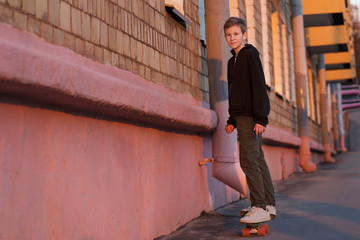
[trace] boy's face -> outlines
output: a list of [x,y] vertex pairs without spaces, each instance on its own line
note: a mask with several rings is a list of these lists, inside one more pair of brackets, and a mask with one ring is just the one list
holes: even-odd
[[245,46],[245,41],[247,37],[247,32],[246,32],[243,34],[240,27],[236,25],[230,27],[225,30],[225,37],[228,44],[231,48],[235,50],[236,54],[237,53],[239,52],[241,48]]

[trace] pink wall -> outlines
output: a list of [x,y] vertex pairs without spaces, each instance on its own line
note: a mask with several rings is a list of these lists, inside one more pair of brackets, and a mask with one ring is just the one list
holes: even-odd
[[297,163],[296,165],[297,158],[296,149],[292,148],[278,147],[264,145],[263,148],[266,160],[273,180],[281,180],[286,179],[293,173],[297,171]]
[[150,239],[173,230],[200,214],[202,210],[211,210],[208,185],[208,172],[206,168],[199,167],[198,162],[202,157],[203,139],[196,135],[172,133],[154,129],[72,115],[55,111],[1,103],[0,108],[1,115],[0,122],[0,239],[84,239],[88,238],[111,239]]

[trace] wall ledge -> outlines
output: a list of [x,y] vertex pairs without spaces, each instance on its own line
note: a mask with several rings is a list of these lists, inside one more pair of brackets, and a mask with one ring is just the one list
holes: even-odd
[[10,95],[18,95],[47,103],[59,105],[73,109],[78,109],[118,118],[123,118],[171,129],[199,132],[207,132],[213,130],[217,124],[217,117],[214,111],[202,106],[202,102],[190,97],[170,90],[144,79],[137,75],[130,72],[96,62],[75,53],[69,49],[51,44],[42,39],[4,24],[0,23],[0,93]]
[[[291,148],[299,148],[301,144],[301,138],[290,132],[274,126],[268,125],[265,132],[263,134],[263,143],[266,145],[271,146],[275,146]],[[319,152],[321,153],[325,152],[325,148],[322,144],[317,142],[313,140],[310,140],[310,147],[311,151],[315,152]]]
[[263,134],[263,142],[265,145],[272,146],[279,146],[293,148],[298,148],[301,144],[301,138],[288,131],[282,129],[271,125],[269,125],[271,124],[267,125],[266,130]]

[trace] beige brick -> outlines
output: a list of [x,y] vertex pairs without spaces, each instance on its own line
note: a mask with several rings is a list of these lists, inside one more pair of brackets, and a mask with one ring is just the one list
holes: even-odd
[[95,56],[98,61],[102,63],[104,58],[103,48],[96,46],[95,45],[94,54]]
[[116,30],[117,37],[116,42],[116,50],[119,54],[123,54],[124,48],[124,47],[128,47],[126,46],[124,46],[123,37],[124,39],[124,34],[120,31]]
[[71,8],[71,29],[73,33],[79,36],[81,36],[82,32],[81,34],[82,29],[81,26],[82,26],[81,19],[81,14],[80,10],[79,10],[75,8]]
[[137,41],[136,44],[136,60],[141,63],[143,62],[143,44],[141,42]]
[[41,37],[42,37],[48,41],[51,42],[53,41],[53,27],[50,25],[43,22],[41,24]]
[[19,27],[21,29],[26,30],[27,28],[27,15],[24,14],[16,11],[14,11],[14,21],[18,28]]
[[96,11],[96,9],[94,9],[94,5],[97,3],[93,0],[87,0],[88,2],[87,6],[88,10],[87,12],[91,15],[95,15]]
[[[8,3],[11,7],[20,8],[21,4],[21,0],[7,0]],[[5,2],[4,0],[3,2]]]
[[79,0],[79,8],[84,11],[87,12],[88,12],[88,0]]
[[123,53],[127,56],[130,56],[130,51],[131,53],[130,46],[130,39],[129,35],[125,34],[123,36],[123,51],[124,49]]
[[113,4],[110,4],[109,7],[110,7],[109,9],[110,23],[109,21],[110,26],[112,26],[116,28],[117,28],[117,6]]
[[111,65],[115,67],[118,67],[118,54],[117,54],[113,52],[111,52]]
[[108,25],[105,23],[101,21],[100,24],[100,44],[106,47],[108,47],[109,38],[108,35]]
[[72,35],[68,33],[64,33],[64,46],[68,47],[70,49],[75,50],[75,37]]
[[58,27],[60,26],[60,1],[58,0],[51,0],[51,4],[49,4],[49,22]]
[[144,19],[144,6],[146,5],[143,1],[139,0],[138,3],[138,16],[140,19]]
[[98,6],[97,6],[100,10],[100,19],[105,22],[106,21],[106,17],[105,4],[106,1],[102,0],[100,2],[100,4],[98,1]]
[[94,50],[95,48],[93,44],[87,41],[85,41],[85,56],[92,58],[94,58]]
[[84,40],[83,40],[80,38],[76,38],[75,41],[75,50],[76,52],[81,54],[85,54],[85,44]]
[[36,17],[45,21],[49,20],[48,19],[48,4],[47,0],[35,0],[35,13]]
[[93,13],[96,17],[100,19],[101,15],[100,8],[100,1],[102,0],[93,0]]
[[143,47],[143,61],[144,65],[149,66],[149,56],[150,58],[149,52],[149,48],[148,46],[144,44]]
[[[160,54],[160,62],[159,60],[160,65],[159,65],[161,73],[162,72],[166,72],[166,56],[162,54]],[[156,64],[157,64],[157,61],[155,59],[154,57],[154,68],[155,66],[156,65],[156,70],[158,66]]]
[[153,6],[151,7],[155,8],[155,1],[157,0],[149,0],[148,2],[150,6]]
[[126,0],[118,0],[118,5],[123,8],[125,8],[125,1],[128,1]]
[[145,67],[145,78],[148,80],[152,79],[151,78],[151,69],[147,67]]
[[110,24],[110,3],[107,1],[105,1],[105,22],[108,24]]
[[151,56],[154,56],[155,52],[153,48],[150,47],[149,50],[149,57],[150,55],[149,63],[151,68],[155,68],[155,62],[153,57]]
[[23,1],[22,9],[26,12],[32,15],[35,15],[35,0],[25,0],[27,1]]
[[137,47],[136,42],[137,42],[134,38],[130,38],[130,49],[131,53],[130,51],[130,56],[132,59],[136,59],[136,53],[137,49],[136,51]]
[[71,25],[70,20],[71,18],[70,11],[71,13],[70,9],[71,9],[69,4],[63,1],[60,4],[60,26],[63,30],[70,31],[71,31]]
[[149,5],[145,3],[144,6],[143,13],[144,11],[143,15],[144,14],[142,18],[145,22],[149,24],[150,22],[150,18],[149,11],[150,7]]
[[86,0],[87,2],[87,13],[90,13],[88,14],[93,15],[93,0]]
[[[153,60],[154,64],[154,68],[159,71],[160,71],[160,63],[161,59],[160,58],[160,54],[159,52],[155,50],[154,53],[152,62]],[[163,55],[161,54],[161,56],[165,56]],[[152,58],[152,56],[149,57]]]
[[62,46],[64,45],[64,32],[62,30],[55,28],[54,29],[54,44]]
[[27,29],[29,32],[39,36],[40,34],[40,21],[36,19],[29,17],[28,20],[27,25]]
[[92,17],[91,20],[91,41],[97,44],[99,44],[100,40],[100,21],[96,18]]
[[83,12],[82,13],[82,37],[85,39],[90,41],[91,37],[91,19],[89,15]]
[[145,66],[141,64],[139,66],[139,75],[143,78],[145,78]]
[[114,51],[118,50],[117,49],[117,36],[116,29],[111,27],[109,27],[109,48]]
[[125,70],[130,71],[132,71],[132,63],[131,59],[127,58],[126,57],[125,66]]
[[118,55],[118,67],[121,69],[125,69],[125,64],[126,58],[124,56],[120,55]]

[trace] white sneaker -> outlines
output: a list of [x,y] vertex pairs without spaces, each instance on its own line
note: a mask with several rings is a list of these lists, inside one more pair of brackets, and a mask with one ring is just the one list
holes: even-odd
[[270,214],[268,212],[261,208],[257,207],[252,207],[250,211],[243,217],[240,219],[240,223],[259,223],[269,221],[271,220]]
[[252,207],[250,205],[248,208],[244,209],[243,208],[240,212],[241,217],[243,217],[250,211]]
[[266,211],[269,213],[272,220],[276,218],[276,209],[275,207],[271,205],[267,205],[266,207]]

